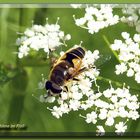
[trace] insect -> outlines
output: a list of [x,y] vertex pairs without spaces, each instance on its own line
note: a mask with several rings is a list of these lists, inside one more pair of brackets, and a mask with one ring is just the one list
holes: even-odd
[[[72,80],[79,80],[75,78],[75,77],[81,73],[87,68],[83,67],[82,69],[82,59],[83,59],[85,55],[85,51],[84,48],[80,47],[75,47],[77,48],[72,48],[65,52],[64,55],[61,56],[53,66],[50,72],[49,79],[50,80],[46,81],[45,86],[46,90],[48,90],[48,96],[53,95],[60,95],[63,89],[62,88],[67,81]],[[68,91],[67,87],[66,88]]]

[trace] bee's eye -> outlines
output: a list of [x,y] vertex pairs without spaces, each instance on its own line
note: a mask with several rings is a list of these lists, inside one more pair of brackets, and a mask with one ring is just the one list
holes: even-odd
[[47,81],[45,84],[45,86],[46,90],[50,89],[52,86],[52,82],[51,81]]

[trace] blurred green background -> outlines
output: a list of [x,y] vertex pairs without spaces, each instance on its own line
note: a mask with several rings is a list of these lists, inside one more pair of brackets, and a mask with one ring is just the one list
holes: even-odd
[[[18,59],[15,52],[19,51],[15,43],[18,36],[17,32],[24,32],[25,29],[32,26],[32,21],[34,21],[34,24],[39,24],[44,25],[47,17],[49,18],[48,22],[52,24],[56,23],[57,17],[60,17],[59,24],[64,32],[71,34],[72,38],[69,42],[67,40],[68,48],[62,48],[66,50],[76,44],[78,44],[83,40],[83,46],[88,49],[92,51],[98,49],[103,56],[106,55],[112,56],[109,62],[108,60],[104,65],[100,67],[101,76],[121,83],[126,82],[126,84],[133,88],[132,93],[139,94],[140,88],[138,84],[131,78],[128,78],[124,75],[120,76],[116,76],[114,73],[115,68],[114,67],[118,62],[112,53],[107,44],[103,38],[105,35],[110,43],[113,43],[114,39],[121,39],[121,32],[128,31],[132,36],[136,32],[134,27],[130,27],[126,24],[122,23],[109,27],[100,31],[100,32],[93,35],[89,34],[87,30],[81,28],[76,26],[74,22],[73,15],[75,14],[77,19],[84,15],[84,9],[60,8],[30,8],[26,7],[22,8],[14,8],[9,5],[8,7],[4,8],[0,7],[0,62],[7,66],[11,67],[15,67],[19,69],[25,70],[20,72],[18,75],[11,79],[6,80],[0,83],[0,113],[1,111],[0,120],[0,124],[17,124],[15,123],[25,124],[27,127],[27,132],[94,132],[96,129],[95,125],[86,123],[83,118],[81,118],[77,115],[81,112],[72,112],[66,115],[59,119],[54,118],[51,114],[49,110],[47,110],[47,106],[39,102],[31,94],[38,95],[37,86],[38,88],[38,83],[41,79],[42,72],[46,78],[49,73],[49,66],[40,64],[36,61],[28,63],[25,58],[24,62]],[[140,132],[140,125],[139,120],[135,121],[130,121],[128,127],[128,132]],[[108,82],[103,81],[99,81],[99,83],[103,89],[109,86]],[[0,77],[5,78],[3,74],[4,73],[1,69]],[[115,9],[116,14],[120,14],[120,9]]]

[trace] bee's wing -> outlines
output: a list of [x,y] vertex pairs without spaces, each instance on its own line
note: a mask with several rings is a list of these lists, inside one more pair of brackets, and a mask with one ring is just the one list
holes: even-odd
[[100,58],[99,59],[95,61],[95,66],[98,68],[102,67],[104,65],[109,61],[110,61],[111,57],[110,55],[100,55]]

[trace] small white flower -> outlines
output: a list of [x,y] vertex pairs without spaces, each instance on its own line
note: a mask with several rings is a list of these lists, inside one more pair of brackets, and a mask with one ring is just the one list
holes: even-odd
[[97,131],[97,135],[101,136],[105,135],[105,131],[103,127],[103,126],[98,125],[97,128],[96,133]]
[[126,32],[122,32],[122,34],[121,34],[124,39],[129,39],[130,35],[130,34]]
[[126,97],[126,96],[129,92],[130,91],[126,88],[120,89],[122,88],[117,88],[115,92],[118,97],[122,98]]
[[61,108],[60,108],[56,106],[54,106],[52,111],[52,115],[58,119],[62,116]]
[[129,69],[127,72],[127,75],[128,77],[132,77],[134,74],[134,70],[133,69]]
[[[119,116],[118,110],[116,109],[112,109],[114,110],[109,110],[107,116],[113,118],[117,118],[115,117]],[[115,107],[116,107],[116,106],[115,105]]]
[[91,100],[90,97],[87,101],[86,99],[86,107],[89,108],[93,106],[94,104],[94,100]]
[[121,106],[126,106],[128,102],[129,101],[125,98],[121,98],[123,99],[120,99],[119,104]]
[[86,110],[90,107],[86,104],[81,104],[80,108],[81,106],[81,109]]
[[68,33],[65,37],[65,40],[70,40],[71,39],[71,35],[69,34]]
[[27,36],[30,37],[31,37],[35,35],[35,34],[32,30],[28,29],[23,33]]
[[81,19],[77,19],[76,18],[75,23],[77,26],[81,26],[81,25],[85,24],[86,21],[85,18],[79,18]]
[[118,101],[118,97],[115,95],[114,95],[109,99],[114,103]]
[[140,41],[140,35],[139,34],[135,34],[133,38],[134,40],[134,41],[139,43]]
[[55,97],[51,96],[49,97],[47,97],[45,101],[45,102],[52,103],[55,101]]
[[129,102],[128,101],[127,106],[130,110],[135,110],[139,108],[139,104],[136,102]]
[[139,118],[140,116],[137,111],[134,111],[130,110],[128,114],[128,118],[132,118],[132,120],[135,120]]
[[108,113],[107,109],[100,109],[99,119],[100,118],[102,120],[106,119],[107,115],[107,111]]
[[62,113],[68,113],[70,110],[67,104],[65,103],[63,104],[61,104],[60,108]]
[[109,89],[108,89],[104,91],[103,90],[103,95],[108,98],[110,98],[111,97],[114,90],[113,88]]
[[69,103],[69,108],[75,111],[79,109],[80,105],[80,102],[77,100],[70,100]]
[[21,58],[28,55],[29,51],[29,49],[26,45],[22,45],[21,47],[20,45],[18,57]]
[[136,83],[140,83],[140,72],[139,72],[135,74],[135,80],[138,82]]
[[128,46],[129,45],[134,42],[133,41],[131,38],[130,38],[129,38],[125,40],[125,42]]
[[74,94],[73,92],[72,98],[75,100],[80,100],[83,96],[83,94],[81,93],[75,92]]
[[112,43],[110,47],[113,48],[111,49],[117,51],[118,49],[119,51],[120,47],[119,45],[114,43],[113,45]]
[[127,127],[123,122],[119,122],[119,123],[115,125],[116,130],[115,131],[117,134],[122,133],[124,133],[126,131]]
[[124,73],[127,69],[127,67],[125,63],[120,63],[122,64],[116,65],[116,71],[115,71],[117,75]]
[[137,102],[138,100],[138,99],[136,95],[132,95],[130,99],[130,101]]
[[86,121],[87,123],[91,123],[96,124],[97,120],[97,116],[96,112],[92,111],[92,112],[87,114],[86,117]]
[[109,106],[110,105],[106,102],[101,100],[102,99],[98,99],[95,101],[95,105],[98,107],[103,108],[108,108]]
[[61,95],[62,100],[67,100],[68,98],[68,94],[65,92],[64,91]]
[[108,117],[106,122],[104,123],[108,126],[112,126],[114,123],[114,118],[112,117]]
[[128,116],[128,112],[123,108],[125,107],[120,107],[119,110],[119,116],[123,118],[127,117]]
[[61,39],[65,38],[64,37],[64,32],[62,31],[60,31],[59,34],[58,34]]

